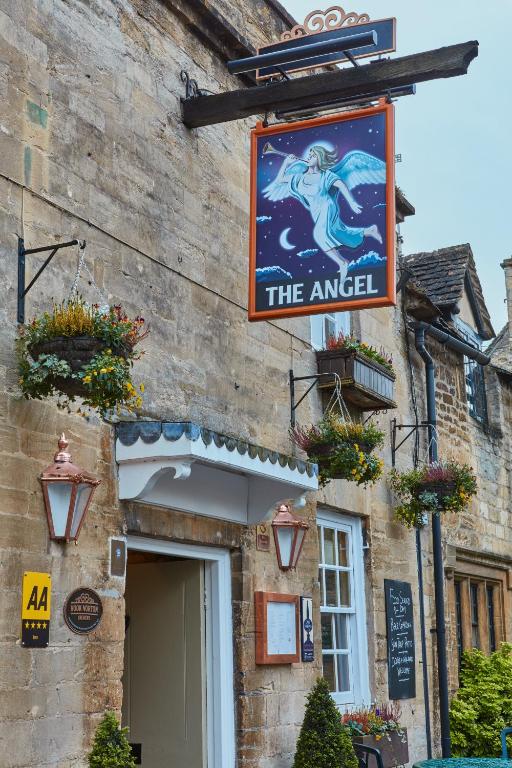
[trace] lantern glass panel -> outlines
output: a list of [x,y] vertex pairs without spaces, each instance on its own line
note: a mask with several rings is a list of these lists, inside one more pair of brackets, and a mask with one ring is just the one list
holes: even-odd
[[277,530],[277,534],[279,543],[281,563],[283,567],[289,567],[291,564],[291,557],[292,545],[295,531],[293,527],[279,527]]
[[303,528],[299,528],[297,531],[297,537],[294,555],[295,562],[291,564],[296,567],[298,558],[307,529]]
[[75,538],[79,527],[88,501],[93,490],[93,489],[88,483],[80,483],[77,488],[77,491],[70,534],[71,538]]
[[71,483],[59,481],[60,482],[47,482],[47,488],[51,515],[53,522],[54,534],[56,538],[65,538],[66,526],[73,484]]

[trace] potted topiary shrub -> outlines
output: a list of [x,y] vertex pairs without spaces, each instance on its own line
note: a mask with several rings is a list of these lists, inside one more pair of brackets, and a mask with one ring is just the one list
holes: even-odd
[[141,356],[134,347],[149,333],[144,328],[144,319],[140,317],[130,320],[118,305],[102,309],[97,305],[88,305],[79,297],[74,297],[36,318],[28,325],[20,328],[17,344],[20,374],[19,384],[26,399],[40,399],[58,394],[60,407],[66,407],[78,397],[82,397],[84,406],[97,410],[102,417],[110,410],[124,408],[129,411],[141,405],[142,384],[137,392],[131,380],[131,370],[134,361]]
[[358,768],[358,763],[349,733],[343,728],[337,707],[329,692],[328,683],[323,679],[319,679],[308,696],[304,718],[297,744],[293,768]]
[[344,713],[341,718],[342,723],[350,735],[353,743],[374,748],[380,751],[384,768],[395,768],[409,762],[407,730],[400,725],[401,710],[398,705],[390,703],[380,706],[376,705]]
[[450,460],[446,462],[439,462],[406,472],[390,471],[390,485],[400,503],[395,507],[395,517],[409,527],[422,526],[425,514],[429,512],[436,514],[447,511],[454,512],[459,512],[465,509],[468,505],[472,496],[476,494],[477,488],[476,476],[470,466]]
[[96,731],[92,750],[89,756],[88,761],[89,768],[135,768],[136,766],[127,737],[128,728],[121,729],[118,721],[113,711],[107,711],[104,716]]
[[317,464],[319,469],[319,482],[322,487],[333,479],[343,479],[356,482],[361,485],[373,484],[382,474],[383,462],[371,452],[383,444],[384,433],[379,430],[371,423],[366,425],[345,421],[337,414],[329,411],[318,424],[307,427],[297,426],[291,430],[291,438],[299,447],[307,453],[309,460]]

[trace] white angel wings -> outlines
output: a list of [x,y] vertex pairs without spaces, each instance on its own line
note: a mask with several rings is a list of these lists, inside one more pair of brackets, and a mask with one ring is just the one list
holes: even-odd
[[[350,191],[361,184],[384,184],[386,180],[386,164],[378,158],[363,151],[354,150],[347,153],[336,165],[332,166],[329,170],[345,183]],[[263,189],[263,196],[272,201],[279,201],[291,196],[290,186],[289,182],[294,175],[304,173],[307,169],[307,162],[298,159],[287,168],[281,181],[273,181]]]

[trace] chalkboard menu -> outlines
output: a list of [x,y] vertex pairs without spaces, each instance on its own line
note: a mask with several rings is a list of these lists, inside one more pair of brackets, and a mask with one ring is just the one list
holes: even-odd
[[387,630],[388,666],[388,680],[389,696],[390,700],[414,698],[416,694],[415,675],[415,651],[413,609],[411,585],[402,581],[384,580]]

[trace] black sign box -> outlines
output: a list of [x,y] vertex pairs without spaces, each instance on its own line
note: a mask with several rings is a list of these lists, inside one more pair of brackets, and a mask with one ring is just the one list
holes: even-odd
[[387,633],[388,661],[388,682],[389,696],[391,700],[415,698],[416,693],[415,672],[416,663],[415,652],[413,605],[411,587],[409,583],[392,580],[384,580]]

